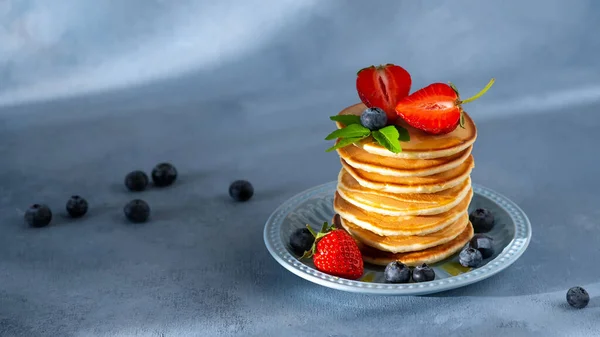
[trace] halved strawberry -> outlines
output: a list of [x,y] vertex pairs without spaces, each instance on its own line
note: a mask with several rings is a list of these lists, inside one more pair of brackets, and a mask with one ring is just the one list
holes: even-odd
[[411,87],[411,76],[406,70],[399,66],[392,64],[373,66],[361,69],[357,74],[356,87],[361,100],[368,108],[380,108],[386,112],[388,118],[388,122],[392,122],[398,117],[394,109],[398,101],[408,95]]
[[462,104],[471,102],[482,96],[493,84],[495,80],[492,78],[485,88],[481,90],[477,95],[465,100],[461,100],[458,91],[453,84],[435,83],[423,88],[404,98],[399,101],[395,109],[397,114],[407,123],[413,127],[432,134],[445,134],[455,130],[458,125],[464,128],[464,124]]

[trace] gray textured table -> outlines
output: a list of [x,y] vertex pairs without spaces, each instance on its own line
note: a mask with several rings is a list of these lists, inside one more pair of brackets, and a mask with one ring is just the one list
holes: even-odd
[[[442,5],[409,1],[351,2],[305,2],[291,12],[254,11],[252,15],[228,14],[227,4],[205,13],[196,6],[177,13],[189,15],[178,22],[166,2],[133,2],[123,7],[102,7],[98,17],[82,1],[73,13],[89,13],[93,25],[74,25],[61,48],[39,50],[26,43],[27,58],[0,42],[0,207],[0,337],[257,336],[263,337],[352,336],[600,336],[600,247],[597,240],[600,212],[597,145],[600,141],[600,103],[597,23],[598,3],[553,1],[454,2]],[[314,285],[289,273],[270,257],[262,241],[263,224],[272,211],[288,198],[312,186],[334,180],[340,167],[337,155],[323,152],[330,145],[322,139],[334,126],[326,117],[357,101],[354,85],[355,71],[366,64],[397,62],[412,72],[415,89],[433,82],[453,80],[467,97],[495,76],[498,82],[485,97],[467,107],[479,127],[473,181],[506,195],[521,206],[533,224],[533,239],[526,253],[509,269],[485,281],[457,290],[425,297],[378,297],[345,293]],[[161,160],[176,164],[181,178],[170,188],[130,194],[123,187],[124,174],[135,169],[149,170]],[[33,203],[48,203],[55,212],[55,222],[45,229],[28,229],[18,211]],[[186,39],[224,38],[247,27],[259,30],[265,18],[279,18],[267,38],[258,43],[261,32],[244,36],[245,43],[201,43]],[[123,219],[123,204],[138,196],[150,202],[153,219],[145,225],[131,225]],[[79,194],[90,200],[90,213],[79,221],[70,221],[60,214],[71,194]],[[248,203],[234,203],[226,193],[230,182],[239,178],[251,180],[257,192]],[[593,297],[589,306],[581,311],[567,307],[565,297],[568,287],[583,285]],[[132,83],[148,83],[140,87],[35,103],[28,100]],[[188,69],[186,77],[149,82],[149,78],[175,70]],[[178,39],[140,38],[142,32],[182,33]],[[233,30],[213,30],[217,11]],[[32,31],[34,42],[59,36]],[[0,16],[16,11],[4,3]]]

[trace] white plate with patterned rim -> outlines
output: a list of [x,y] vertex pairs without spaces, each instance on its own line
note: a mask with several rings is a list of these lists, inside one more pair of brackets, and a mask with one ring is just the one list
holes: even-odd
[[275,210],[267,221],[264,230],[264,240],[267,248],[276,261],[293,273],[307,280],[328,287],[351,292],[386,295],[422,295],[445,291],[468,285],[490,277],[510,266],[524,253],[530,241],[532,232],[530,223],[525,213],[513,202],[499,193],[473,183],[474,194],[468,212],[478,208],[485,208],[491,211],[495,218],[495,227],[487,234],[493,238],[495,255],[483,261],[483,265],[476,269],[464,268],[458,262],[457,254],[432,266],[436,275],[435,280],[429,282],[398,284],[384,283],[383,267],[366,264],[363,277],[358,280],[350,280],[332,276],[316,270],[311,260],[300,260],[292,251],[289,245],[289,236],[297,229],[309,224],[317,231],[325,221],[330,222],[335,213],[333,209],[333,199],[337,184],[337,180],[307,190],[291,198]]

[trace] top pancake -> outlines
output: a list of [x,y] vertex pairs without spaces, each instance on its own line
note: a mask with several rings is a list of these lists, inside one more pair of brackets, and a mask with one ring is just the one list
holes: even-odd
[[[406,128],[410,136],[410,141],[406,142],[401,142],[402,151],[396,154],[388,150],[377,143],[370,136],[362,141],[350,146],[357,146],[372,154],[382,156],[407,159],[431,159],[452,156],[468,148],[475,142],[477,135],[476,127],[474,123],[467,113],[464,113],[464,128],[458,127],[453,131],[447,134],[441,135],[431,135],[408,125],[399,118],[395,124]],[[366,108],[364,104],[360,103],[342,110],[338,115],[361,115]],[[343,124],[336,122],[338,128],[344,128]]]

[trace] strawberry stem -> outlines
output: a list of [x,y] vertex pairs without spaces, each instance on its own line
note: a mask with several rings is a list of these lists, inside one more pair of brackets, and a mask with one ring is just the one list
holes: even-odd
[[471,102],[476,100],[486,93],[492,86],[494,84],[495,80],[493,77],[488,83],[480,92],[473,96],[467,99],[461,101],[460,104],[463,104]]

